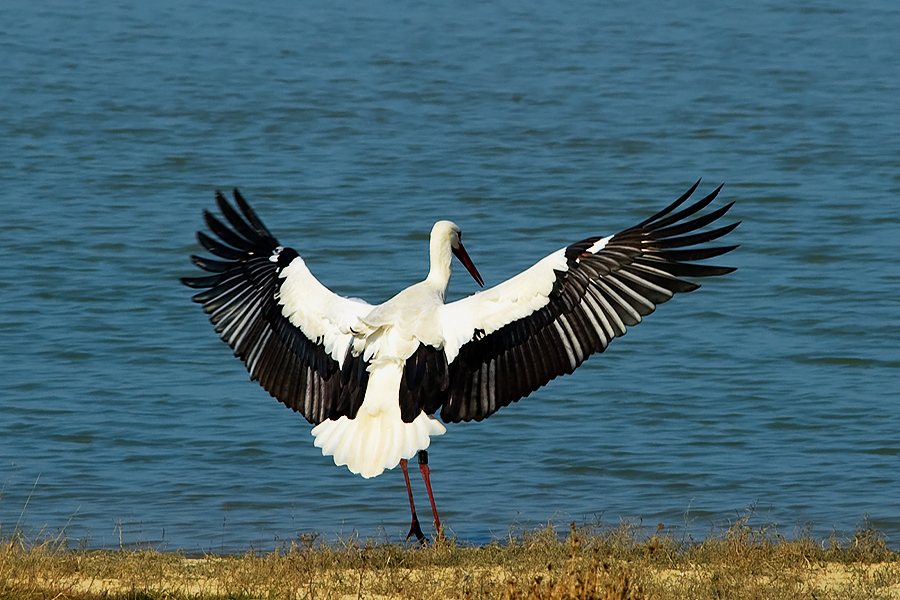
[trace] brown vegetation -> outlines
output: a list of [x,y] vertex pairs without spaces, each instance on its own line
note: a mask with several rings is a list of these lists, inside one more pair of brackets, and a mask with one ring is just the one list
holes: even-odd
[[700,542],[677,542],[660,528],[650,537],[627,523],[615,528],[573,526],[564,540],[550,526],[479,547],[467,547],[450,540],[423,548],[391,544],[359,543],[355,539],[335,544],[317,543],[316,537],[303,537],[277,553],[194,558],[151,550],[92,551],[67,549],[64,539],[29,543],[16,536],[4,539],[0,552],[0,599],[251,599],[376,599],[497,598],[512,600],[620,600],[692,598],[791,599],[900,598],[900,554],[888,549],[882,536],[868,530],[859,531],[853,540],[818,542],[807,536],[788,541],[773,528],[751,529],[741,520],[725,532]]

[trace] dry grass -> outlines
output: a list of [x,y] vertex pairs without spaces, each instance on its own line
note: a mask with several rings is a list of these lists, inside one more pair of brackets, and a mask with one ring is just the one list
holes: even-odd
[[27,542],[16,535],[4,539],[0,548],[0,599],[132,599],[309,599],[406,598],[415,599],[456,598],[501,598],[511,600],[608,600],[689,598],[704,599],[844,599],[900,598],[900,554],[887,548],[882,535],[862,529],[853,540],[816,542],[807,535],[788,541],[773,528],[751,529],[741,520],[727,530],[700,542],[677,541],[660,529],[651,535],[627,523],[614,528],[596,526],[572,527],[564,539],[551,527],[529,531],[480,547],[467,547],[450,540],[422,548],[350,540],[334,544],[317,543],[314,537],[301,538],[280,552],[190,559],[181,554],[143,550],[96,551],[67,549],[65,539]]

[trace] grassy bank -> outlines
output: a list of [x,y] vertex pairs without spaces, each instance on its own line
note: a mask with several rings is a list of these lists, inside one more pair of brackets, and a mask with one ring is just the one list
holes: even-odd
[[67,549],[65,539],[35,542],[7,536],[0,547],[0,599],[196,599],[292,598],[311,599],[400,598],[502,598],[511,600],[721,598],[761,599],[900,598],[900,553],[889,550],[878,532],[860,530],[853,539],[817,541],[805,536],[788,541],[773,528],[751,529],[742,520],[726,531],[701,541],[676,541],[661,529],[651,535],[627,524],[612,528],[585,526],[561,535],[549,527],[476,548],[444,540],[424,548],[347,541],[326,545],[305,537],[275,553],[193,558],[150,550],[93,551]]

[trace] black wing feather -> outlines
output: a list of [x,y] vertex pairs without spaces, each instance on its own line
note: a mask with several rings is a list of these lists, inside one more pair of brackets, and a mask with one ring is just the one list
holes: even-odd
[[247,220],[261,237],[274,237],[268,229],[259,218],[253,209],[251,208],[237,188],[234,188],[233,192],[236,203]]
[[413,421],[423,410],[429,414],[436,412],[442,406],[449,384],[449,369],[446,356],[443,350],[424,344],[420,344],[415,352],[406,360],[399,390],[399,399],[402,420],[408,423]]
[[203,214],[204,220],[211,231],[223,241],[230,246],[246,251],[250,250],[254,247],[253,243],[237,234],[229,229],[208,211],[204,209]]
[[211,238],[202,232],[197,232],[197,240],[206,250],[219,257],[228,259],[233,261],[242,258],[244,253],[219,242]]
[[643,228],[653,221],[662,217],[668,214],[673,210],[677,208],[685,202],[690,197],[700,184],[701,180],[699,178],[685,193],[674,202],[651,217],[637,225],[635,229]]

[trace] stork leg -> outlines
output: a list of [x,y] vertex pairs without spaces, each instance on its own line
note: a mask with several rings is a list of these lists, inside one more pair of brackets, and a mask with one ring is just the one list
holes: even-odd
[[436,507],[430,481],[430,469],[428,465],[428,455],[426,450],[418,450],[418,458],[419,466],[423,479],[425,483],[432,509],[438,538],[442,538],[443,534],[439,517]]
[[401,459],[400,464],[405,480],[409,498],[412,518],[411,527],[407,537],[408,541],[414,534],[419,542],[428,542],[421,529],[414,504],[410,481],[407,468],[407,459]]

